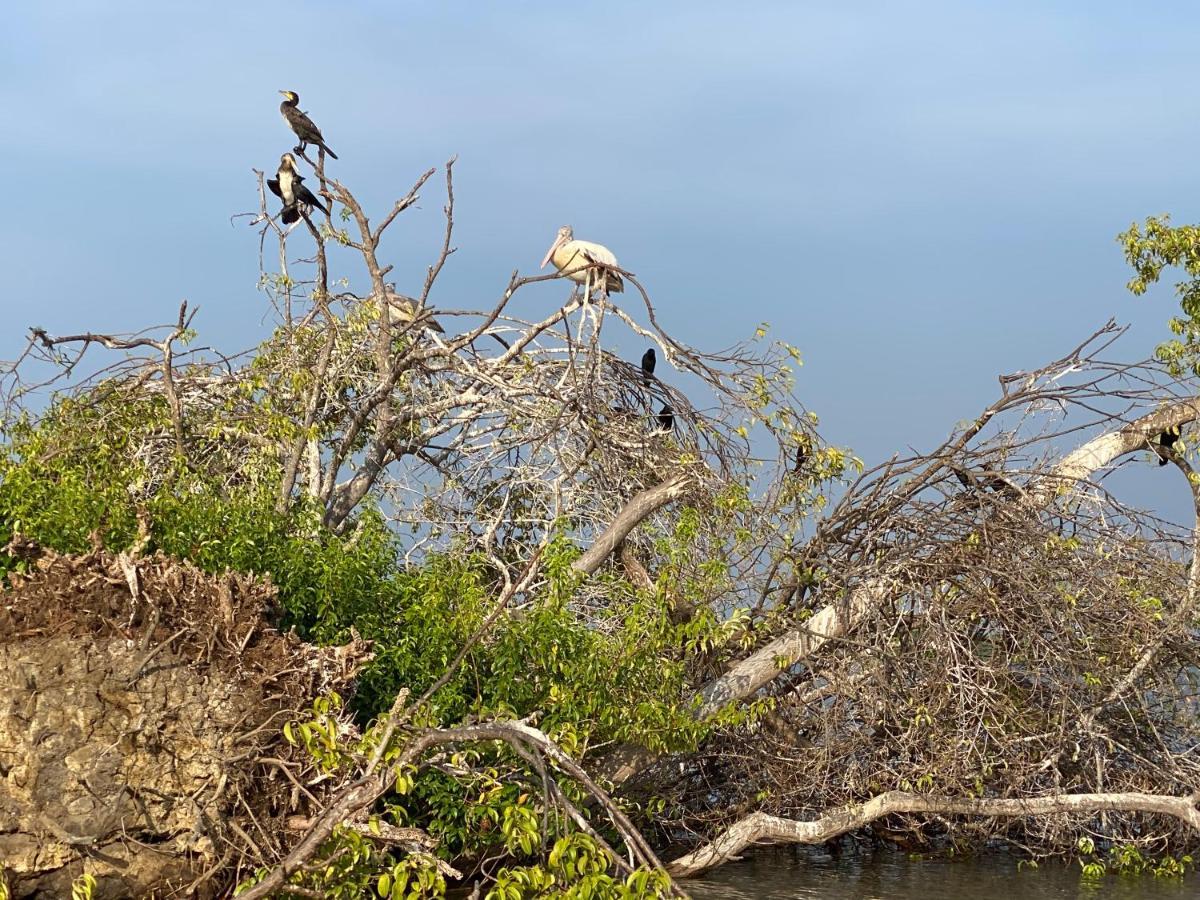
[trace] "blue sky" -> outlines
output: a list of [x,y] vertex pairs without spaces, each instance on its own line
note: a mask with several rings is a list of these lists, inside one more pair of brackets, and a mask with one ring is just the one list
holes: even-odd
[[[1199,74],[1200,7],[1192,3],[776,2],[514,2],[22,3],[7,8],[0,40],[0,169],[5,175],[6,215],[0,218],[6,322],[0,360],[16,354],[24,328],[126,330],[170,318],[184,296],[203,308],[196,323],[207,340],[228,350],[248,346],[266,333],[266,300],[257,290],[257,235],[229,216],[257,207],[252,168],[269,169],[293,142],[277,112],[278,88],[294,89],[340,156],[335,173],[379,212],[424,170],[457,153],[458,251],[434,300],[445,307],[483,307],[495,299],[513,268],[532,272],[560,223],[607,245],[649,287],[668,330],[699,347],[720,348],[765,321],[805,353],[798,394],[821,417],[824,436],[874,461],[906,446],[927,447],[994,397],[997,374],[1037,365],[1063,353],[1111,316],[1135,325],[1119,355],[1139,359],[1164,337],[1173,303],[1167,290],[1137,301],[1123,290],[1127,274],[1114,235],[1148,214],[1170,212],[1180,222],[1197,220],[1199,122],[1192,99]],[[440,204],[431,190],[387,245],[401,289],[415,289],[439,239]],[[540,285],[521,300],[529,311],[561,303],[562,285]]]

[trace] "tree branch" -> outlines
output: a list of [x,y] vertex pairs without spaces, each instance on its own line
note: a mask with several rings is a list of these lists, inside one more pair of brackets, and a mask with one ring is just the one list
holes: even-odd
[[651,514],[687,493],[697,483],[691,474],[682,474],[673,477],[667,481],[639,492],[632,498],[588,550],[572,564],[572,570],[589,575],[594,573],[637,525]]
[[812,821],[797,821],[756,812],[731,826],[716,839],[668,864],[667,871],[675,877],[689,877],[735,858],[738,853],[756,842],[818,844],[850,832],[888,815],[919,813],[942,816],[955,815],[1010,818],[1059,814],[1086,814],[1104,811],[1142,812],[1174,817],[1200,833],[1200,812],[1197,808],[1198,794],[1184,797],[1135,793],[1072,794],[1023,799],[981,799],[908,793],[896,791],[882,794],[866,802],[837,808]]

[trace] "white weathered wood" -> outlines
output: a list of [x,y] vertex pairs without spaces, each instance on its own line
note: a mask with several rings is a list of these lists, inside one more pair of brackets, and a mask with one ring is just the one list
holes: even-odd
[[1030,798],[986,799],[919,794],[895,791],[882,794],[860,804],[852,804],[834,809],[812,821],[799,821],[777,817],[758,812],[741,819],[714,840],[668,864],[667,871],[674,877],[689,877],[733,859],[744,849],[755,843],[821,843],[855,830],[887,815],[913,813],[1011,818],[1057,814],[1086,814],[1108,811],[1142,812],[1167,816],[1181,821],[1200,833],[1200,795],[1178,796],[1130,793],[1065,794]]

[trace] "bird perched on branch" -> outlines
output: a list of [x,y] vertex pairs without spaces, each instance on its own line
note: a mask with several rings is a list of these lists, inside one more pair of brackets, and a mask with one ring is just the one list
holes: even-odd
[[421,306],[415,298],[396,293],[390,284],[386,296],[388,307],[389,323],[394,328],[404,327],[416,321],[419,326],[441,334],[445,333],[443,328],[433,316],[431,307]]
[[602,297],[611,292],[623,292],[623,281],[619,274],[608,269],[618,265],[615,255],[606,247],[597,243],[574,239],[572,226],[566,225],[559,229],[555,239],[541,263],[540,269],[552,261],[558,272],[566,272],[569,279],[584,286],[585,300],[590,298],[591,292],[598,288]]
[[643,379],[643,384],[646,388],[650,386],[656,366],[656,353],[654,348],[649,348],[643,355],[641,361],[641,368]]
[[336,161],[337,156],[325,143],[320,130],[305,113],[298,108],[299,100],[299,95],[291,91],[282,90],[278,92],[283,94],[285,99],[280,106],[280,112],[300,141],[297,152],[302,152],[309,143],[315,144]]
[[673,408],[668,405],[664,405],[661,409],[657,417],[657,430],[664,433],[669,433],[674,431],[674,421]]
[[286,225],[296,222],[300,216],[300,204],[317,208],[329,216],[329,211],[308,188],[303,185],[303,177],[299,175],[295,158],[290,154],[285,153],[281,158],[275,179],[268,179],[267,187],[284,202],[281,219]]
[[1160,448],[1168,448],[1178,454],[1183,454],[1186,449],[1181,437],[1182,430],[1180,425],[1173,425],[1164,430],[1152,439],[1151,443],[1159,457],[1159,467],[1166,466],[1170,460],[1168,456]]

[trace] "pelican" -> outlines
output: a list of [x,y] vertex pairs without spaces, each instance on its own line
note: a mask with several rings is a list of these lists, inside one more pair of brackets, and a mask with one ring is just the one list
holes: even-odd
[[584,300],[588,300],[592,291],[598,287],[602,297],[611,292],[623,292],[623,282],[620,275],[605,267],[618,265],[615,255],[606,247],[597,243],[574,239],[571,226],[565,225],[559,229],[555,239],[542,261],[540,268],[544,268],[551,261],[559,272],[566,272],[569,279],[584,286]]

